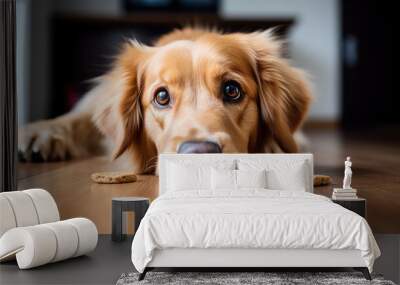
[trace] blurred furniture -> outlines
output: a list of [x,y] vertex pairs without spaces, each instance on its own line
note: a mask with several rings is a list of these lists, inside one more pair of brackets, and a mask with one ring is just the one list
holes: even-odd
[[149,199],[142,197],[116,197],[112,199],[112,241],[120,241],[124,240],[126,235],[123,232],[123,216],[124,212],[134,211],[135,215],[135,231],[137,231],[139,225],[147,210],[149,206]]
[[337,200],[339,199],[332,199],[333,202],[340,205],[345,208],[356,213],[361,216],[365,218],[366,218],[366,199],[362,198],[359,198],[355,199],[349,199],[347,200],[343,199]]
[[17,107],[16,84],[16,58],[15,54],[16,46],[16,19],[15,0],[0,1],[0,13],[1,17],[0,22],[0,117],[0,170],[0,192],[5,191],[12,191],[17,189],[17,175],[16,171],[17,151]]
[[219,5],[220,0],[124,0],[124,5],[126,10],[131,11],[192,11],[197,13],[206,12],[217,12]]
[[394,90],[394,62],[395,53],[394,49],[395,29],[393,11],[398,10],[393,2],[383,2],[375,0],[365,1],[361,4],[358,0],[340,0],[342,23],[342,72],[341,76],[342,82],[342,125],[348,129],[361,129],[369,131],[373,127],[379,127],[383,125],[400,125],[400,113],[394,106],[400,105],[400,98]]
[[214,13],[199,13],[177,12],[173,13],[161,12],[139,12],[115,16],[90,15],[72,14],[55,14],[52,20],[51,75],[51,100],[48,110],[51,110],[50,117],[58,116],[70,110],[74,105],[91,87],[89,79],[102,75],[110,69],[113,58],[119,51],[122,43],[128,38],[135,38],[146,44],[150,44],[161,35],[180,27],[190,25],[194,26],[215,27],[227,32],[232,31],[250,32],[275,27],[278,35],[285,37],[294,22],[293,18],[261,19],[224,19]]
[[97,244],[98,237],[97,228],[93,222],[85,218],[76,218],[60,221],[60,218],[57,206],[52,196],[46,191],[42,189],[28,189],[30,190],[8,192],[0,193],[0,208],[1,212],[0,235],[0,261],[16,259],[20,269],[27,269],[77,256],[83,255],[94,250]]

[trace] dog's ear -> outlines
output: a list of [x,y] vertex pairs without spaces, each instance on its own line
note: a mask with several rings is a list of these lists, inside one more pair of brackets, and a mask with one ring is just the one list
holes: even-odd
[[299,70],[290,66],[287,60],[282,57],[282,42],[275,38],[270,30],[267,31],[248,34],[246,39],[247,43],[246,45],[250,45],[250,55],[252,58],[253,67],[259,88],[259,98],[261,119],[267,128],[282,151],[290,153],[297,152],[298,148],[293,135],[302,123],[308,110],[311,99],[311,94],[307,79],[303,73]]
[[145,49],[150,49],[135,42],[126,43],[114,64],[114,68],[109,73],[98,79],[98,85],[94,88],[92,92],[97,94],[99,102],[96,107],[94,118],[96,124],[102,133],[113,140],[115,144],[115,148],[113,154],[113,158],[117,158],[122,155],[125,151],[130,151],[134,157],[135,169],[138,172],[143,172],[149,155],[145,155],[149,147],[146,141],[146,135],[143,126],[143,113],[141,103],[141,96],[143,84],[143,63],[146,57],[145,53]]

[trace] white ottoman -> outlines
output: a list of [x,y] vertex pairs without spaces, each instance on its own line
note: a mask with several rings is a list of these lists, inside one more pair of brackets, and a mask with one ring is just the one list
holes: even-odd
[[51,195],[46,191],[42,189],[29,189],[31,190],[8,192],[0,193],[0,261],[16,258],[18,265],[20,269],[26,269],[42,265],[47,263],[54,262],[77,256],[83,255],[95,249],[98,239],[98,234],[97,229],[93,222],[85,218],[77,218],[61,221],[59,221],[59,213],[55,202]]

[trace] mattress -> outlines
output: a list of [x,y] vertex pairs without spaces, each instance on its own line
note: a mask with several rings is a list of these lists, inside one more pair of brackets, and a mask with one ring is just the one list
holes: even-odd
[[153,202],[138,228],[132,244],[132,261],[137,271],[142,272],[153,258],[156,250],[177,248],[182,249],[219,249],[223,248],[240,249],[306,249],[359,250],[367,267],[372,271],[374,260],[381,254],[367,222],[360,216],[332,202],[328,198],[307,192],[258,189],[243,189],[239,191],[222,191],[214,192],[194,190],[168,192],[162,195]]

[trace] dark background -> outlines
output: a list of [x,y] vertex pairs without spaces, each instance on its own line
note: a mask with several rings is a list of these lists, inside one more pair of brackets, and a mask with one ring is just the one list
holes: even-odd
[[[398,128],[400,124],[400,113],[397,109],[400,99],[393,92],[393,18],[394,4],[384,1],[326,0],[336,10],[319,10],[306,14],[303,9],[312,9],[316,0],[303,0],[298,2],[298,7],[289,1],[276,1],[272,0],[251,2],[254,13],[239,12],[247,6],[238,0],[213,1],[209,0],[108,0],[69,1],[61,0],[18,0],[17,5],[17,41],[20,47],[17,53],[17,79],[23,85],[19,87],[19,120],[21,124],[40,119],[51,118],[69,111],[91,86],[89,80],[107,71],[122,42],[128,38],[135,38],[147,44],[163,33],[190,24],[217,27],[225,31],[255,31],[278,25],[280,35],[287,38],[289,49],[287,55],[290,59],[294,51],[293,64],[309,72],[316,88],[314,104],[308,121],[309,125],[360,131],[371,128],[392,127]],[[338,30],[335,46],[338,56],[333,59],[319,58],[295,43],[297,30],[310,19],[303,15],[311,16],[320,22],[313,23],[315,29]],[[335,16],[335,27],[325,27],[324,15]],[[238,7],[237,16],[225,17],[232,6]],[[321,78],[321,73],[325,76],[325,81],[338,82],[328,88]],[[307,41],[317,43],[325,39],[310,36]],[[332,96],[332,86],[339,90]],[[303,57],[298,63],[299,54]],[[332,60],[338,68],[333,67]],[[24,70],[30,70],[25,75]]]
[[[393,63],[394,59],[393,46],[393,15],[396,8],[391,2],[373,1],[359,1],[342,1],[342,36],[343,46],[342,81],[343,87],[342,91],[343,103],[342,108],[343,112],[342,121],[343,125],[348,128],[367,128],[373,125],[396,125],[400,123],[400,113],[397,107],[400,103],[400,97],[394,94],[393,85]],[[353,48],[358,55],[352,56],[352,45],[357,45]]]
[[117,54],[123,41],[129,38],[135,38],[144,43],[150,45],[160,36],[178,27],[183,27],[188,24],[201,23],[206,26],[216,26],[222,28],[225,32],[234,31],[250,32],[273,27],[279,27],[277,33],[284,37],[294,20],[288,18],[257,20],[225,20],[212,13],[194,13],[189,11],[179,12],[150,12],[146,11],[136,12],[120,17],[105,18],[99,17],[89,17],[62,15],[55,15],[52,20],[52,85],[52,94],[64,94],[51,99],[50,117],[59,115],[71,109],[81,96],[90,88],[91,84],[86,79],[95,77],[107,72],[113,59],[113,55]]

